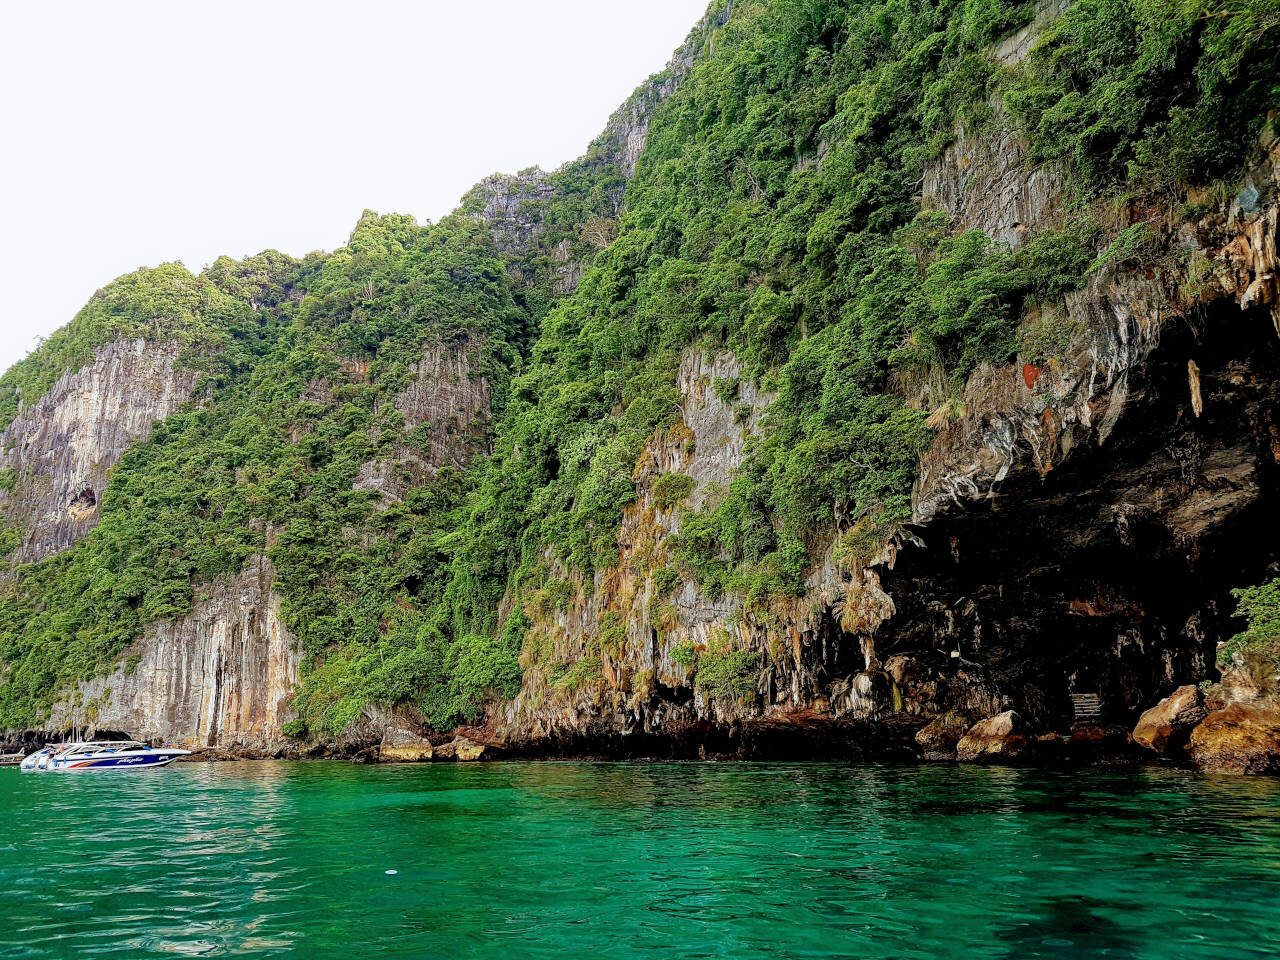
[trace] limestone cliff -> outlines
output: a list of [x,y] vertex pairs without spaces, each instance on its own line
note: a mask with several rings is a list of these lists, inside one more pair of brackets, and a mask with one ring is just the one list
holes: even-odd
[[[742,372],[732,356],[687,352],[680,367],[681,420],[647,446],[636,472],[638,500],[624,512],[621,562],[585,584],[547,558],[557,577],[524,610],[534,624],[525,648],[523,692],[513,702],[493,708],[488,728],[519,748],[539,752],[598,748],[636,754],[715,750],[739,754],[768,753],[778,732],[821,753],[949,756],[968,725],[1015,707],[1019,732],[1071,727],[1076,696],[1101,704],[1102,722],[1132,723],[1140,711],[1181,683],[1212,680],[1216,641],[1231,633],[1229,588],[1277,562],[1273,548],[1247,532],[1276,522],[1280,505],[1276,412],[1280,405],[1275,246],[1278,207],[1254,202],[1275,195],[1280,142],[1267,133],[1239,190],[1241,201],[1194,221],[1131,208],[1128,223],[1147,221],[1158,243],[1176,254],[1158,271],[1116,265],[1048,311],[1070,338],[1061,358],[981,370],[971,378],[920,465],[911,524],[868,555],[851,558],[840,542],[858,530],[836,531],[821,563],[810,570],[804,599],[758,606],[740,597],[708,598],[688,582],[669,587],[655,582],[684,512],[720,497],[770,399],[749,388],[727,404],[709,386]],[[1054,170],[1030,167],[1021,140],[1007,128],[978,142],[961,137],[925,175],[926,202],[950,214],[955,232],[978,228],[1016,247],[1027,234],[1055,224],[1063,180]],[[727,697],[700,681],[697,665],[738,651],[744,690]],[[1090,757],[1116,747],[1101,734],[1070,742],[1042,738],[1016,754]],[[678,504],[655,502],[652,483],[665,473],[690,477],[687,496]]]
[[12,489],[0,490],[0,508],[7,523],[16,525],[23,539],[10,558],[18,563],[38,560],[64,550],[94,527],[109,470],[131,445],[149,435],[154,424],[168,416],[191,397],[199,376],[180,364],[178,345],[137,340],[120,340],[98,348],[91,363],[65,374],[49,392],[23,410],[0,437],[0,463],[13,474]]
[[397,445],[389,455],[364,464],[355,482],[356,489],[378,491],[384,503],[400,500],[408,489],[429,480],[442,467],[465,468],[482,447],[484,430],[490,418],[490,387],[484,377],[473,377],[469,355],[471,344],[451,345],[432,344],[426,348],[421,358],[410,367],[411,383],[395,397],[394,407],[402,416],[408,441]]
[[[274,591],[276,573],[268,559],[252,557],[237,576],[196,585],[193,611],[185,618],[156,625],[123,653],[120,664],[108,675],[83,684],[56,704],[46,728],[53,732],[74,728],[125,732],[130,736],[245,755],[267,755],[297,751],[297,745],[283,736],[282,728],[294,715],[292,703],[304,654],[281,617],[281,600]],[[457,345],[429,344],[409,370],[409,384],[395,396],[393,405],[403,419],[405,441],[394,445],[386,456],[363,464],[354,489],[378,492],[383,506],[402,500],[408,489],[426,482],[442,467],[464,468],[482,447],[484,429],[490,415],[488,381],[472,375],[470,356],[476,345],[467,341]],[[344,363],[343,375],[359,383],[368,378],[367,364]],[[334,385],[314,382],[305,391],[311,401],[326,399]],[[392,714],[377,711],[368,726],[378,736]],[[343,743],[360,740],[352,734]]]
[[279,601],[271,592],[274,571],[267,559],[251,558],[239,575],[202,586],[191,613],[180,620],[158,623],[126,651],[122,662],[110,675],[90,681],[55,706],[48,727],[53,732],[69,729],[120,731],[137,738],[194,748],[212,747],[239,752],[271,753],[286,746],[280,729],[292,716],[291,703],[302,655],[281,620]]
[[[128,603],[190,614],[154,619],[111,671],[59,698],[49,728],[76,725],[244,753],[331,753],[400,760],[526,755],[890,757],[982,761],[1131,759],[1140,747],[1208,767],[1256,772],[1280,767],[1275,665],[1236,658],[1219,678],[1219,646],[1235,632],[1231,588],[1280,573],[1280,550],[1263,534],[1280,520],[1280,141],[1274,116],[1246,162],[1263,110],[1213,187],[1113,178],[1080,193],[1081,171],[1034,159],[1054,155],[1022,114],[1054,91],[1019,100],[1011,76],[1031,76],[1040,39],[1086,6],[1045,0],[997,10],[967,5],[937,33],[926,23],[886,74],[876,71],[892,42],[818,5],[783,10],[717,1],[670,63],[617,111],[584,157],[559,169],[485,179],[438,232],[470,232],[484,250],[437,247],[400,221],[368,214],[349,249],[297,265],[237,319],[235,403],[265,393],[283,400],[226,416],[213,442],[225,489],[252,488],[244,503],[185,490],[187,516],[234,505],[238,536],[163,592],[140,573]],[[5,518],[24,532],[16,561],[53,556],[91,529],[111,464],[197,388],[171,345],[118,341],[22,413],[5,434]],[[927,104],[955,98],[954,77],[919,65],[963,46],[979,35],[960,65],[987,84],[964,110],[900,111],[886,91],[910,74]],[[803,500],[802,470],[830,470],[845,486],[788,517],[782,499]],[[921,126],[908,149],[878,153],[886,116]],[[685,80],[723,42],[738,73]],[[774,440],[802,437],[775,484]],[[952,297],[947,314],[931,299],[937,265]],[[1001,284],[989,264],[1050,279]],[[54,675],[50,656],[23,663],[27,678]],[[448,313],[445,336],[422,334],[434,311]],[[280,337],[271,377],[253,368]],[[796,391],[819,396],[822,411],[789,401]],[[45,618],[42,643],[68,636]],[[492,314],[469,301],[495,292]],[[208,578],[255,554],[234,576]]]

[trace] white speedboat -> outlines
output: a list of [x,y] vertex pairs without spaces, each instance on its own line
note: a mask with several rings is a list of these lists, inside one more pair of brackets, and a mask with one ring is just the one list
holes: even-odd
[[163,766],[182,756],[188,755],[190,751],[171,747],[151,748],[137,741],[88,741],[46,747],[25,758],[19,766],[23,771],[65,771],[99,769],[141,769]]

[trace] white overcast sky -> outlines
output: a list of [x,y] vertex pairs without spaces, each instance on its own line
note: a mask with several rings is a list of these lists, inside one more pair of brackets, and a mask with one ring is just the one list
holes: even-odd
[[278,0],[0,0],[0,371],[27,354],[35,340],[69,321],[95,289],[138,266],[179,259],[195,272],[222,253],[240,257],[272,246],[295,255],[342,245],[363,208],[435,220],[452,210],[463,193],[486,174],[539,164],[549,169],[579,155],[630,91],[664,64],[704,10],[707,0],[489,0],[485,2]]

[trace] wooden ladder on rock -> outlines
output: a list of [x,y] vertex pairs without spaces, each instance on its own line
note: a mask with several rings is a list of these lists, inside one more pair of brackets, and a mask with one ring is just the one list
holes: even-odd
[[1092,720],[1097,720],[1101,718],[1102,712],[1102,705],[1098,693],[1085,693],[1081,694],[1071,694],[1073,705],[1075,721]]

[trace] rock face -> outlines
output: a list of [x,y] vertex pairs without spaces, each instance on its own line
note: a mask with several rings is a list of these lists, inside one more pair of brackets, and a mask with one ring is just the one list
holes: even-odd
[[[523,690],[513,702],[498,705],[489,719],[499,735],[529,752],[573,752],[572,743],[596,752],[757,755],[788,739],[821,742],[820,724],[829,725],[827,740],[842,755],[946,753],[974,720],[1007,709],[1009,704],[973,665],[934,654],[891,656],[882,664],[872,635],[894,616],[894,603],[879,587],[879,574],[864,563],[839,560],[834,543],[808,577],[805,598],[773,602],[766,611],[749,609],[742,597],[708,597],[692,581],[661,585],[653,575],[670,560],[668,538],[679,533],[685,511],[713,506],[746,456],[746,447],[772,397],[751,383],[732,354],[684,353],[676,379],[682,395],[680,419],[648,441],[636,470],[638,502],[626,508],[620,534],[621,562],[585,583],[547,556],[565,600],[525,608],[533,625],[525,645]],[[699,665],[722,655],[725,648],[740,652],[752,691],[727,696],[698,682]],[[916,742],[915,733],[933,717],[949,713],[958,729],[947,743]],[[688,493],[672,504],[655,493],[658,482],[684,477]],[[573,664],[592,664],[594,671],[570,670]]]
[[[548,585],[523,610],[533,624],[522,658],[525,685],[514,702],[492,705],[488,720],[505,738],[526,744],[643,742],[652,737],[713,741],[724,730],[866,723],[879,737],[900,721],[915,753],[944,758],[974,721],[1015,710],[1023,726],[1003,742],[974,731],[964,751],[975,757],[1017,755],[1039,732],[1071,729],[1075,694],[1096,695],[1105,720],[1070,737],[1046,734],[1047,753],[1117,757],[1129,753],[1129,727],[1161,692],[1212,676],[1216,639],[1232,634],[1230,587],[1255,581],[1280,552],[1249,532],[1280,522],[1280,348],[1275,327],[1277,206],[1255,203],[1160,228],[1173,267],[1097,270],[1086,288],[1037,307],[1023,322],[1061,330],[1064,344],[1053,356],[978,370],[966,384],[956,414],[934,419],[939,434],[920,462],[910,524],[879,543],[857,545],[863,530],[852,518],[837,518],[799,601],[771,600],[765,610],[735,596],[707,597],[692,582],[657,582],[687,510],[715,506],[772,398],[752,391],[742,373],[733,355],[686,352],[679,369],[680,420],[648,441],[635,472],[637,500],[623,511],[620,563],[585,582],[547,555]],[[924,203],[949,213],[955,232],[979,228],[1015,247],[1034,230],[1060,226],[1061,179],[1054,170],[1030,168],[1023,142],[1003,125],[997,110],[994,135],[963,137],[925,174]],[[730,650],[743,670],[735,696],[709,691],[698,679],[701,663]],[[1265,139],[1247,179],[1263,199],[1273,197],[1280,146]],[[1040,20],[996,57],[1016,62],[1062,4],[1045,2]],[[654,485],[673,476],[686,479],[688,492],[679,503],[663,502]],[[1150,210],[1124,210],[1119,228],[1154,219]]]
[[397,724],[388,728],[384,734],[378,749],[379,759],[388,762],[424,762],[433,759],[434,749],[431,743],[416,730],[410,728],[406,725]]
[[[992,238],[1017,248],[1037,229],[1049,224],[1062,191],[1061,170],[1028,163],[1026,142],[1006,120],[1002,99],[997,98],[991,102],[992,118],[980,135],[961,131],[939,160],[925,168],[922,191],[926,205],[947,212],[954,222],[968,229],[981,229]],[[1069,0],[1038,0],[1035,20],[993,49],[993,58],[1004,67],[1013,66],[1024,60],[1049,22],[1069,6]]]
[[[281,727],[294,716],[291,707],[302,656],[280,616],[279,599],[273,594],[274,570],[266,558],[252,558],[238,576],[196,587],[193,611],[180,621],[160,623],[123,653],[121,664],[108,676],[87,683],[55,706],[47,727],[58,732],[69,727],[119,731],[131,736],[195,748],[214,748],[222,754],[261,755],[296,753],[300,746],[285,738]],[[411,368],[412,382],[397,396],[394,404],[403,417],[407,439],[386,459],[365,463],[355,481],[356,489],[377,490],[387,504],[401,498],[410,485],[423,482],[443,466],[465,467],[478,450],[489,413],[488,382],[472,376],[470,354],[477,345],[469,342],[427,345],[421,360]],[[390,713],[378,713],[351,736],[350,743],[330,745],[341,753],[353,753],[382,744],[379,752],[389,760],[429,760],[432,750],[419,728]],[[306,388],[317,398],[330,388],[318,382]],[[359,377],[364,371],[353,367],[349,372]]]
[[[651,576],[668,558],[667,538],[678,532],[684,512],[714,501],[743,460],[746,440],[759,430],[759,416],[772,398],[749,383],[732,354],[684,353],[676,380],[683,395],[680,420],[649,439],[636,471],[639,500],[624,511],[621,563],[596,573],[590,585],[570,574],[550,555],[546,559],[569,592],[565,603],[526,610],[534,625],[526,644],[524,687],[519,696],[490,720],[503,737],[519,742],[637,734],[671,733],[712,718],[722,723],[758,715],[761,699],[774,715],[809,707],[819,686],[809,667],[815,646],[826,644],[815,630],[806,638],[801,625],[808,621],[799,604],[780,618],[786,632],[770,634],[734,620],[742,601],[706,597],[691,583],[669,585],[665,593]],[[698,689],[691,660],[725,641],[757,652],[761,662],[772,655],[769,671],[756,679],[756,696],[709,696]],[[847,684],[833,709],[839,716],[873,709],[871,697],[888,697],[887,684],[869,678],[859,687],[852,678],[867,665],[862,648],[856,644],[826,651]],[[663,502],[653,491],[657,480],[684,477],[688,492],[675,503]],[[815,597],[841,576],[833,563],[810,576]],[[599,664],[589,676],[562,673],[570,664]],[[601,637],[604,623],[615,623],[626,640]]]
[[395,405],[404,418],[406,431],[426,430],[418,445],[427,463],[436,468],[447,466],[462,468],[469,464],[473,450],[465,442],[476,421],[488,420],[489,414],[489,387],[484,377],[473,378],[469,355],[470,343],[452,345],[432,344],[425,349],[423,356],[411,369],[412,383],[396,396]]
[[1022,61],[1031,52],[1044,29],[1054,18],[1063,13],[1071,6],[1071,0],[1036,0],[1036,15],[1032,22],[997,45],[993,52],[994,59],[1003,66],[1012,66]]
[[[266,559],[254,558],[239,575],[224,582],[199,585],[193,612],[181,621],[157,626],[125,652],[122,665],[110,676],[82,686],[75,697],[59,705],[49,723],[54,730],[72,723],[83,727],[93,712],[98,728],[125,731],[134,736],[251,755],[295,751],[298,747],[284,738],[281,727],[294,716],[290,707],[302,656],[279,616],[279,601],[272,592],[275,571]],[[469,357],[476,343],[429,344],[411,370],[412,382],[397,396],[394,404],[403,417],[407,441],[393,450],[391,457],[363,465],[354,488],[378,491],[388,504],[402,498],[409,486],[423,482],[444,466],[465,467],[477,451],[489,413],[489,388],[484,378],[473,378]],[[429,760],[432,748],[416,728],[398,724],[391,714],[371,719],[366,738],[385,737],[379,752],[389,760]]]
[[588,154],[615,166],[629,179],[633,174],[646,142],[650,120],[658,106],[672,95],[697,62],[704,50],[711,50],[714,43],[714,31],[726,24],[732,11],[731,3],[719,5],[713,5],[691,31],[682,45],[675,52],[664,70],[653,76],[636,90],[629,99],[612,114],[603,133],[593,143]]
[[500,250],[507,255],[530,248],[545,228],[541,212],[541,206],[555,196],[555,186],[551,181],[551,175],[539,167],[534,167],[517,174],[495,174],[484,179],[473,189],[480,199],[479,215],[490,225]]
[[108,676],[84,684],[76,694],[55,706],[48,728],[57,732],[72,726],[126,732],[129,736],[192,748],[215,747],[222,750],[266,754],[284,749],[281,726],[292,717],[290,703],[297,680],[301,655],[280,619],[279,602],[270,591],[274,571],[267,560],[253,557],[239,575],[204,586],[187,618],[155,625],[125,652],[123,663]]
[[972,136],[962,135],[945,152],[940,160],[925,169],[923,194],[934,207],[949,214],[954,222],[982,230],[989,236],[1017,248],[1037,229],[1048,223],[1061,190],[1062,180],[1060,172],[1053,168],[1033,166],[1027,162],[1025,141],[1004,122],[1003,105],[998,101],[991,106],[995,115],[995,132]]
[[[585,576],[545,553],[545,579],[520,600],[530,624],[521,655],[522,689],[511,702],[490,702],[482,728],[433,744],[418,720],[372,709],[326,749],[402,761],[486,759],[505,744],[514,752],[700,756],[841,754],[996,762],[1041,758],[1087,762],[1127,758],[1137,714],[1176,685],[1175,693],[1142,715],[1132,737],[1145,748],[1219,770],[1275,771],[1280,716],[1264,695],[1276,679],[1237,673],[1209,716],[1195,682],[1211,677],[1217,640],[1234,632],[1230,590],[1280,563],[1280,547],[1257,533],[1280,524],[1280,206],[1276,205],[1280,142],[1267,133],[1235,205],[1188,204],[1215,212],[1194,220],[1129,203],[1114,212],[1116,230],[1147,224],[1166,257],[1156,266],[1115,265],[1094,271],[1087,287],[1027,313],[1026,329],[1052,329],[1056,346],[1005,366],[979,367],[954,403],[930,416],[937,438],[920,460],[909,523],[886,532],[859,517],[838,516],[816,539],[802,597],[763,600],[704,592],[673,561],[689,512],[715,507],[763,429],[771,400],[731,352],[690,348],[679,357],[679,415],[645,442],[633,475],[636,499],[623,509],[617,564]],[[238,578],[201,588],[191,616],[148,632],[112,676],[89,684],[59,706],[54,719],[228,750],[277,751],[300,658],[279,620],[269,564],[255,559]],[[10,513],[29,527],[19,558],[32,560],[69,544],[92,525],[107,466],[195,388],[170,348],[116,343],[21,416],[5,434],[16,483]],[[570,172],[605,188],[599,220],[618,216],[657,105],[673,93],[733,6],[718,4],[670,64],[623,105],[584,158],[553,174],[536,169],[483,181],[469,198],[507,255],[551,262],[554,292],[574,290],[582,266],[580,241],[597,250],[609,241],[607,222],[592,240],[545,218]],[[1062,222],[1063,179],[1055,169],[1035,167],[996,103],[990,129],[958,137],[922,177],[923,206],[947,213],[953,231],[980,229],[1010,247]],[[490,387],[472,374],[473,343],[429,346],[396,403],[409,434],[387,457],[364,464],[354,484],[391,504],[443,466],[465,467],[483,446]],[[1036,22],[992,51],[997,62],[1016,65],[1066,0],[1043,0]],[[1075,724],[1074,698],[1100,702],[1103,715]],[[902,384],[906,402],[928,411],[937,401]],[[303,397],[324,399],[327,384],[311,383]],[[498,613],[505,621],[517,600],[509,594]]]
[[1183,685],[1157,705],[1142,714],[1133,732],[1133,740],[1143,747],[1165,755],[1175,753],[1185,747],[1192,730],[1206,715],[1202,694],[1195,685]]
[[[851,559],[834,540],[808,576],[806,597],[752,610],[741,598],[704,596],[692,582],[660,586],[651,575],[666,566],[685,511],[717,502],[771,398],[734,383],[742,371],[732,356],[687,352],[680,366],[681,418],[647,443],[636,471],[637,501],[626,508],[619,536],[622,562],[585,583],[546,558],[561,599],[525,608],[533,626],[525,651],[525,686],[516,701],[496,706],[489,719],[505,738],[526,743],[701,735],[700,729],[781,721],[791,714],[878,723],[909,718],[928,730],[913,748],[936,757],[950,753],[949,732],[925,725],[950,713],[971,722],[1015,708],[1029,730],[1066,730],[1073,721],[1071,694],[1093,693],[1126,728],[1162,689],[1210,675],[1216,638],[1232,634],[1230,590],[1275,559],[1271,545],[1246,533],[1280,520],[1280,420],[1280,349],[1266,305],[1238,306],[1274,243],[1269,210],[1183,231],[1211,265],[1210,279],[1187,303],[1184,279],[1112,272],[1061,305],[1074,333],[1067,354],[1051,363],[981,369],[966,386],[964,413],[942,427],[921,463],[912,526],[881,547]],[[726,648],[745,656],[747,693],[727,698],[699,686],[698,663]],[[1106,726],[1105,735],[1075,738],[1066,753],[1121,755],[1129,735]],[[689,478],[688,494],[678,505],[660,502],[653,485],[671,474]],[[1005,747],[968,745],[974,756],[1013,756],[1021,749],[1015,738]],[[1195,334],[1177,319],[1194,307],[1202,319]]]
[[974,724],[956,744],[956,758],[963,762],[1013,761],[1019,758],[1026,752],[1027,739],[1021,728],[1021,718],[1013,711],[1008,711]]
[[178,345],[137,340],[120,340],[97,348],[93,362],[63,376],[47,394],[23,410],[0,436],[0,466],[13,471],[14,489],[0,492],[0,509],[8,522],[20,525],[23,541],[10,558],[17,562],[35,562],[67,548],[97,525],[99,503],[110,468],[129,447],[150,435],[153,425],[175,411],[192,396],[199,375],[180,366]]
[[443,467],[466,468],[482,446],[482,440],[490,415],[490,395],[488,382],[482,377],[472,377],[470,352],[478,346],[470,341],[458,344],[430,344],[424,350],[423,357],[409,370],[414,380],[395,398],[395,408],[403,415],[407,441],[394,449],[390,456],[363,464],[354,484],[356,490],[378,490],[385,504],[400,500],[411,486],[422,484]]
[[1233,704],[1224,709],[1211,713],[1191,734],[1188,750],[1191,757],[1201,768],[1215,772],[1245,774],[1280,773],[1280,710],[1254,705]]
[[466,737],[459,737],[448,743],[443,744],[436,750],[436,759],[464,762],[472,762],[491,759],[494,752],[489,746]]
[[970,729],[964,718],[953,713],[949,713],[935,719],[918,731],[915,737],[916,743],[921,747],[923,759],[929,761],[957,759],[957,745]]

